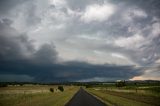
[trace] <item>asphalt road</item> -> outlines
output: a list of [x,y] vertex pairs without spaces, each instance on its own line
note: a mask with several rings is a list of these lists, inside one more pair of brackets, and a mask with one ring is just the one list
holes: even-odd
[[83,89],[81,87],[80,89],[73,97],[65,106],[107,106],[105,104],[90,94]]

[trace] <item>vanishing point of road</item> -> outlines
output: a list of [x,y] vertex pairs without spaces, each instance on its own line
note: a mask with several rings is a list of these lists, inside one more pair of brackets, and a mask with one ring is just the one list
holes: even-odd
[[106,104],[105,104],[90,94],[83,89],[81,87],[80,89],[73,97],[65,106],[106,106]]

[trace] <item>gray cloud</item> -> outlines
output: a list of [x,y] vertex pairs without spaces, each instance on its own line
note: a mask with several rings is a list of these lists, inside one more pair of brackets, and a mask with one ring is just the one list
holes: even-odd
[[[160,69],[155,65],[160,58],[160,34],[159,30],[160,26],[159,7],[159,0],[150,0],[146,1],[142,0],[139,1],[125,0],[120,1],[116,0],[114,1],[110,0],[106,1],[102,0],[83,0],[79,1],[69,0],[64,1],[55,0],[52,2],[49,0],[44,1],[38,0],[30,1],[18,0],[14,1],[8,0],[2,0],[0,4],[0,45],[0,73],[3,77],[9,75],[15,77],[16,75],[27,76],[26,79],[41,81],[76,80],[76,81],[80,80],[101,79],[101,80],[118,79],[124,78],[125,79],[130,79],[136,76],[140,76],[148,72],[145,70],[151,70],[150,73],[152,72],[159,73],[154,71]],[[99,14],[98,17],[92,14],[92,11],[87,8],[91,8]],[[90,14],[89,17],[85,17],[88,21],[83,18],[84,14]],[[103,16],[104,13],[100,13],[104,10],[105,13],[110,15]],[[100,8],[102,11],[97,11],[93,8]],[[106,12],[105,10],[108,6],[112,6]],[[154,68],[143,68],[146,66],[156,67]],[[112,10],[113,14],[107,13],[107,12]],[[142,68],[134,68],[137,66],[144,67]],[[150,76],[147,73],[146,78]],[[106,18],[101,18],[101,16]],[[151,76],[155,75],[150,74]]]
[[[3,21],[3,22],[0,23],[1,28],[0,29],[4,29],[2,28],[5,27],[5,31],[1,30],[2,34],[0,36],[1,40],[0,53],[0,73],[2,77],[1,78],[2,81],[8,78],[6,81],[12,80],[19,81],[23,78],[24,81],[39,81],[43,82],[50,81],[76,81],[90,78],[99,77],[104,77],[108,78],[117,79],[121,78],[126,79],[132,78],[135,75],[139,75],[143,73],[137,69],[133,66],[126,66],[104,65],[94,65],[84,62],[75,62],[77,61],[59,63],[55,61],[57,61],[57,55],[58,55],[54,48],[51,44],[47,44],[43,45],[37,50],[35,50],[34,46],[32,43],[26,36],[22,35],[18,35],[18,33],[11,27]],[[6,29],[9,33],[5,34]]]
[[16,1],[8,0],[1,0],[0,3],[0,14],[6,14],[7,13],[16,6],[26,1],[24,0],[14,0]]

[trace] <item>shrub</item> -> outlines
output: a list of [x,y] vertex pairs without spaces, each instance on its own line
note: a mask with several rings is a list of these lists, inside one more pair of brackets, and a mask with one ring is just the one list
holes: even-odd
[[50,88],[50,92],[52,92],[53,94],[54,90],[53,88],[52,88]]
[[58,86],[58,88],[62,93],[64,90],[63,86]]

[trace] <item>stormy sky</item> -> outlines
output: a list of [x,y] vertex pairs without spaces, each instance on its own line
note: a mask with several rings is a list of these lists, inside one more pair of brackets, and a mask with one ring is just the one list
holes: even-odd
[[160,0],[0,0],[0,81],[31,81],[46,82],[69,81],[112,81],[120,79],[127,80],[160,80]]

